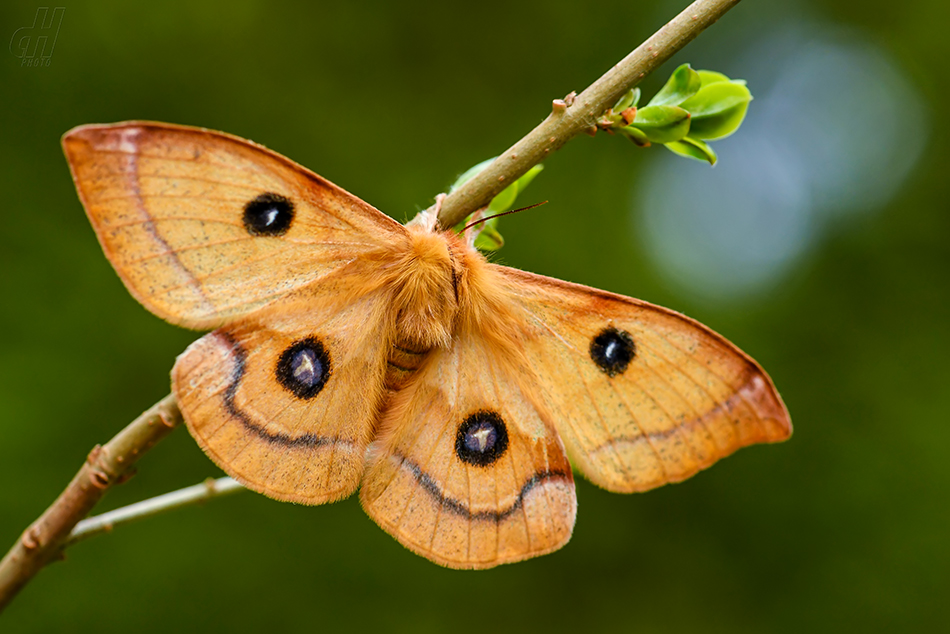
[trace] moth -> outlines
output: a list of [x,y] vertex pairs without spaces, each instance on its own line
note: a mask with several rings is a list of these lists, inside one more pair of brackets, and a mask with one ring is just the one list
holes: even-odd
[[405,226],[292,161],[253,142],[211,130],[148,122],[77,126],[63,137],[63,145],[78,193],[105,254],[132,295],[155,315],[185,328],[211,330],[180,354],[172,371],[172,388],[193,438],[219,467],[250,489],[278,500],[315,505],[345,498],[358,490],[366,513],[407,548],[439,564],[456,568],[486,568],[555,551],[567,542],[575,524],[576,502],[572,465],[595,484],[614,492],[636,492],[683,480],[742,446],[787,439],[792,431],[788,412],[769,377],[755,361],[712,330],[678,313],[631,298],[490,263],[474,246],[471,234],[440,228],[435,214],[426,211]]

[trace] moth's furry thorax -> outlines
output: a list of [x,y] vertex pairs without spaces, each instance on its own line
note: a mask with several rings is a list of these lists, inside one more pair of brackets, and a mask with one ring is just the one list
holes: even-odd
[[447,234],[432,232],[414,226],[408,234],[406,243],[393,254],[392,276],[388,282],[393,294],[392,304],[395,323],[395,334],[397,341],[410,348],[425,349],[447,345],[451,338],[458,309],[458,293],[457,282],[461,272]]
[[418,350],[449,346],[454,336],[462,330],[476,328],[483,332],[486,326],[500,338],[499,345],[509,344],[516,333],[509,332],[513,305],[497,280],[492,267],[480,253],[452,231],[445,231],[409,224],[406,241],[394,246],[377,268],[380,285],[391,292],[395,344]]

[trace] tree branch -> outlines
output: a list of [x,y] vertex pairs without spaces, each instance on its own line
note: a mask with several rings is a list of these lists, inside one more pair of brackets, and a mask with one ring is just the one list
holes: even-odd
[[240,483],[228,476],[216,479],[208,478],[205,482],[158,496],[82,520],[77,524],[63,544],[64,548],[99,534],[112,531],[115,527],[182,507],[205,502],[211,499],[246,490]]
[[489,204],[492,198],[535,165],[576,136],[584,132],[593,134],[597,118],[614,105],[624,94],[738,3],[741,0],[697,0],[602,76],[583,92],[572,99],[556,100],[551,114],[531,132],[502,154],[486,168],[443,199],[438,217],[441,227],[455,226],[473,212]]
[[181,414],[173,395],[168,395],[138,417],[104,446],[96,446],[71,482],[50,507],[26,530],[0,563],[0,611],[4,608],[41,568],[60,555],[64,541],[77,523],[84,518],[110,487],[122,481],[138,458],[166,435],[181,422]]
[[[135,461],[181,422],[181,414],[173,396],[169,395],[153,406],[102,447],[97,446],[69,485],[45,513],[28,528],[0,563],[0,612],[41,568],[61,554],[63,547],[108,530],[113,526],[170,509],[198,502],[242,488],[227,477],[214,482],[214,486],[200,484],[89,519],[77,526],[110,487],[122,481]],[[625,93],[733,7],[740,0],[697,0],[579,95],[555,101],[552,113],[538,126],[481,172],[443,199],[438,218],[443,227],[455,226],[471,213],[485,206],[508,185],[580,133],[596,131],[595,121]]]

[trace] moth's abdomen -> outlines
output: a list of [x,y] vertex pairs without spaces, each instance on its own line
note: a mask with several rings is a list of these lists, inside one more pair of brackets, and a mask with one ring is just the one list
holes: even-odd
[[413,378],[432,350],[415,347],[411,343],[400,341],[392,344],[388,353],[387,364],[384,386],[391,391],[397,391],[405,387]]

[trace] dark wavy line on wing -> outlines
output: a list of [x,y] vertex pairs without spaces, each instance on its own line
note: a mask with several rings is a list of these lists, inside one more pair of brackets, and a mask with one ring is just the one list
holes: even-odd
[[245,372],[247,353],[237,340],[230,333],[218,330],[215,334],[228,344],[231,350],[234,360],[234,368],[230,382],[225,392],[223,400],[227,411],[235,418],[249,431],[257,435],[262,439],[270,443],[292,448],[298,448],[303,447],[310,448],[334,445],[344,445],[353,448],[353,442],[332,436],[321,436],[311,433],[295,436],[267,431],[264,427],[253,422],[235,403],[235,397]]
[[411,473],[423,490],[439,504],[443,510],[473,521],[485,520],[499,522],[505,519],[522,508],[525,498],[529,492],[548,481],[561,481],[573,484],[572,473],[568,470],[547,470],[536,472],[523,485],[515,501],[507,508],[502,510],[473,512],[462,502],[453,498],[446,496],[433,478],[425,472],[413,461],[395,451],[392,455]]

